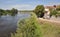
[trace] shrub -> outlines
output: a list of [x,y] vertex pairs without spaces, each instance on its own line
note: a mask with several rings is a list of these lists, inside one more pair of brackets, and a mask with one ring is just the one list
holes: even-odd
[[12,35],[12,37],[41,37],[40,25],[39,24],[37,20],[37,19],[36,15],[32,13],[30,18],[24,19],[20,21],[19,20],[17,31],[18,32],[14,35],[16,36]]
[[56,10],[51,10],[50,13],[51,11],[50,15],[55,16],[56,16],[57,13],[58,15],[58,11]]

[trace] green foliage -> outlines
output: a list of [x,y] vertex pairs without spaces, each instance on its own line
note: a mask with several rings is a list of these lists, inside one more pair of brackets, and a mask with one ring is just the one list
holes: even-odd
[[60,16],[60,12],[56,10],[51,10],[50,16],[51,15],[56,17]]
[[52,10],[51,13],[52,15],[56,15],[57,13],[57,11],[56,10]]
[[10,15],[15,16],[13,15],[17,14],[18,10],[13,8],[12,7],[10,14]]
[[51,10],[50,13],[50,15],[55,16],[57,16],[58,12],[57,10]]
[[0,16],[3,15],[8,15],[6,14],[13,15],[17,14],[18,10],[13,8],[10,10],[6,10],[0,9]]
[[16,36],[12,35],[12,37],[41,37],[41,33],[40,26],[38,23],[36,15],[32,13],[30,18],[24,19],[20,21],[19,20],[17,31],[18,32],[14,35]]
[[[5,10],[1,9],[0,10],[0,16],[4,14],[5,16]],[[3,13],[2,14],[2,12],[3,12]]]
[[56,9],[50,9],[50,13],[51,11],[50,15],[53,15],[57,17],[58,16],[60,16],[60,11],[59,13],[60,9],[60,5],[59,7],[56,7]]
[[34,11],[34,14],[35,12],[37,16],[40,17],[41,17],[44,12],[44,6],[42,5],[37,5],[37,6]]

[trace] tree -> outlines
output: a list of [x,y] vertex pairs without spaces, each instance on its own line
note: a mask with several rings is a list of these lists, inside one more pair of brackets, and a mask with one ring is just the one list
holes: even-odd
[[26,19],[24,19],[20,21],[19,20],[17,31],[18,32],[14,35],[16,36],[12,35],[12,37],[41,37],[40,25],[39,24],[37,20],[37,18],[35,14],[31,14],[31,17]]
[[0,9],[0,15],[6,15],[6,11],[2,9]]
[[56,10],[52,10],[50,11],[50,15],[54,16],[53,15],[57,17],[58,11]]
[[0,9],[0,16],[4,14],[1,14],[4,12],[2,11],[4,10]]
[[14,8],[12,8],[10,13],[11,13],[12,16],[18,13],[18,10]]
[[34,11],[35,14],[36,12],[37,17],[43,17],[44,15],[44,6],[42,5],[37,5],[37,6]]
[[14,8],[13,7],[11,11],[14,13],[17,13],[18,11],[18,10]]
[[6,14],[13,15],[14,15],[18,13],[18,10],[14,8],[10,9],[12,10],[6,10],[0,9],[0,16],[3,15],[8,15]]

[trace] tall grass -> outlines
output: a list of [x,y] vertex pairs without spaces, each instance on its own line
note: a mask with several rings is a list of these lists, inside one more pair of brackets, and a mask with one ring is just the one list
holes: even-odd
[[43,37],[60,37],[60,24],[54,23],[43,21],[40,20],[39,22],[40,24]]

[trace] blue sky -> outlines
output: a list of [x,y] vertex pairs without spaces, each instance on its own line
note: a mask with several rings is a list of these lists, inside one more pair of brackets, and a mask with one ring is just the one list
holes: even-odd
[[8,9],[15,8],[21,10],[32,10],[38,5],[46,5],[44,6],[49,5],[60,5],[60,0],[0,0],[0,8],[3,9]]

